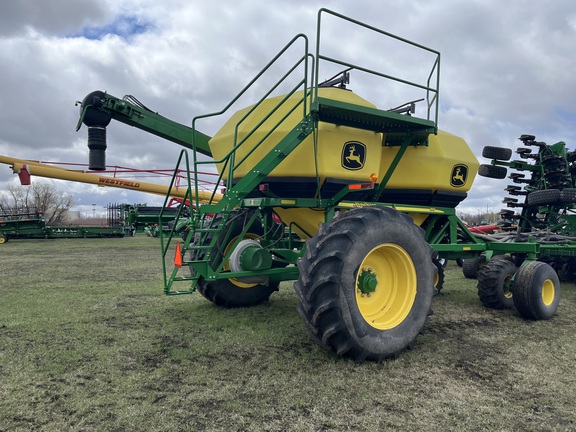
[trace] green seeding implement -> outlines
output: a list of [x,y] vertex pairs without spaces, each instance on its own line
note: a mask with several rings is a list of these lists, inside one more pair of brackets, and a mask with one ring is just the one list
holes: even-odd
[[[106,129],[112,119],[144,130],[185,147],[175,167],[190,172],[185,201],[190,203],[188,214],[180,207],[174,226],[187,223],[187,230],[174,230],[161,238],[166,295],[198,293],[221,307],[253,306],[269,299],[283,281],[292,281],[299,300],[298,310],[313,340],[333,353],[359,361],[378,360],[397,355],[413,343],[430,313],[433,295],[441,289],[445,260],[482,260],[478,291],[485,306],[496,308],[514,307],[527,319],[547,319],[555,314],[561,294],[557,271],[572,278],[576,270],[572,257],[576,249],[570,238],[572,225],[565,213],[576,199],[570,172],[572,160],[561,143],[549,147],[524,136],[523,143],[539,150],[537,154],[522,150],[522,162],[509,162],[510,150],[491,147],[484,153],[493,163],[481,166],[463,139],[438,129],[440,53],[323,8],[318,14],[315,48],[311,49],[306,35],[296,35],[232,101],[219,112],[195,117],[189,127],[170,120],[149,109],[132,96],[118,98],[101,91],[92,92],[81,101],[79,126],[87,125],[90,169],[105,169]],[[465,199],[477,173],[502,179],[509,167],[528,174],[513,174],[510,194],[528,199],[524,205],[512,198],[506,202],[522,211],[506,210],[502,217],[518,226],[513,239],[473,234],[456,215],[455,207]],[[324,35],[324,26],[334,24],[354,27],[354,34],[370,35],[373,55],[386,59],[387,51],[373,53],[390,42],[406,49],[410,56],[423,55],[422,78],[401,77],[402,69],[387,61],[381,70],[357,61],[349,46],[334,50],[336,42]],[[390,99],[391,109],[379,107],[347,88],[352,74],[359,77],[360,88],[377,90]],[[207,165],[216,166],[220,178],[217,186],[206,190],[198,173],[207,170]],[[201,125],[220,121],[221,127],[212,137],[200,132]],[[410,102],[397,106],[399,95],[410,95]],[[415,105],[422,104],[424,116],[415,116]]]

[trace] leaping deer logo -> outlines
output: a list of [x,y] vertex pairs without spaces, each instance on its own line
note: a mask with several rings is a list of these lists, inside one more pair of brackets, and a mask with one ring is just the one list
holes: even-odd
[[458,167],[454,176],[453,177],[453,181],[465,182],[464,181],[464,177],[461,173],[461,169],[462,168]]
[[449,183],[454,187],[460,187],[465,185],[467,177],[468,170],[467,166],[463,165],[455,165],[452,170],[451,178]]
[[342,166],[347,169],[352,170],[358,170],[363,168],[365,162],[366,148],[364,144],[357,142],[349,142],[344,145],[342,155]]
[[349,154],[350,155],[346,156],[346,159],[349,163],[353,161],[359,164],[361,164],[360,156],[359,155],[355,153],[356,147],[355,145],[352,145],[348,148]]

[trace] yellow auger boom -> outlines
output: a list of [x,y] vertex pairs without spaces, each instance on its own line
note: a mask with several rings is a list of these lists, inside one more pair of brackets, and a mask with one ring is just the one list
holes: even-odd
[[[185,199],[187,188],[181,188],[173,187],[169,190],[168,186],[126,179],[95,174],[79,170],[70,170],[45,164],[40,162],[14,158],[0,155],[0,163],[6,164],[11,166],[14,173],[19,175],[22,185],[30,184],[30,176],[34,175],[42,177],[65,180],[102,186],[134,190],[164,196],[170,195],[175,198]],[[201,202],[208,202],[212,198],[212,202],[219,201],[221,195],[218,194],[213,197],[211,192],[203,191],[198,191],[198,197]],[[192,193],[191,199],[195,198],[194,189]]]

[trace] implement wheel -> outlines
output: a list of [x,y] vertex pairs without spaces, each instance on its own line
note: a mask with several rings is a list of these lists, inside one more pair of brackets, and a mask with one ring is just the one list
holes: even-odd
[[499,179],[504,179],[507,174],[507,170],[505,167],[485,164],[481,164],[479,167],[478,172],[479,175],[485,177]]
[[443,288],[445,278],[445,274],[444,269],[446,264],[446,260],[440,259],[434,256],[433,263],[436,268],[437,272],[434,278],[434,286],[436,289],[436,294],[439,294]]
[[462,262],[462,271],[465,278],[470,279],[477,279],[478,273],[485,264],[486,260],[485,255],[480,256],[475,258],[469,259],[464,259]]
[[525,264],[520,269],[516,278],[514,286],[514,305],[521,316],[527,319],[537,320],[548,319],[555,315],[560,301],[560,283],[557,275],[553,268],[544,262],[533,261]]
[[380,207],[367,207],[348,211],[322,226],[318,234],[307,242],[307,251],[299,263],[300,276],[294,287],[300,298],[300,303],[297,308],[305,322],[309,333],[318,344],[337,355],[351,358],[358,362],[369,360],[378,361],[398,354],[410,346],[421,330],[429,313],[433,294],[436,268],[432,261],[432,250],[423,238],[423,230],[414,224],[410,217],[393,209]]
[[560,197],[561,203],[566,204],[572,204],[576,203],[576,188],[565,188],[561,191],[561,195]]
[[507,161],[511,158],[512,154],[512,150],[508,148],[491,146],[485,146],[482,152],[482,156],[489,159],[495,159],[500,160]]
[[0,235],[0,244],[3,244],[7,242],[8,241],[8,237],[3,235]]
[[530,206],[539,206],[557,204],[561,201],[561,191],[557,189],[545,189],[532,192],[526,196],[526,203]]
[[[210,281],[200,278],[197,287],[197,291],[210,301],[219,306],[228,308],[253,306],[268,300],[271,294],[278,290],[278,284],[267,284],[235,279],[221,279]],[[242,233],[244,225],[249,221],[252,212],[234,214],[220,233],[215,249],[212,253],[211,267],[216,268],[220,264],[222,257],[226,255]],[[257,239],[264,233],[260,222],[256,219],[241,239]],[[223,270],[229,270],[229,263],[225,263]]]
[[483,266],[478,275],[478,284],[477,282],[478,295],[481,301],[486,307],[494,309],[507,309],[512,308],[513,304],[512,288],[514,276],[517,270],[516,266],[509,257],[501,256],[497,256]]

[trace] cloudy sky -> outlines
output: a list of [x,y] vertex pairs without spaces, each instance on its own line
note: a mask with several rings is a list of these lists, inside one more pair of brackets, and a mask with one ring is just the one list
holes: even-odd
[[[86,129],[74,132],[79,113],[75,103],[93,90],[102,90],[119,97],[130,93],[155,111],[187,125],[195,115],[220,110],[296,33],[305,33],[314,41],[317,10],[323,6],[442,52],[439,127],[464,138],[482,163],[481,152],[485,144],[517,149],[519,135],[529,133],[550,144],[564,140],[570,149],[576,149],[576,2],[569,0],[534,1],[468,0],[387,0],[284,1],[230,0],[124,0],[2,0],[0,4],[0,155],[34,160],[87,163]],[[180,150],[178,146],[114,121],[108,128],[107,164],[146,169],[173,168]],[[134,192],[58,181],[53,185],[74,195],[77,209],[103,208],[108,202],[144,202],[159,206],[162,198]],[[478,209],[499,211],[507,182],[478,177],[467,199],[459,207],[462,211],[475,213]],[[362,38],[337,23],[329,30],[328,41],[339,39],[344,50],[354,40],[354,58],[390,59],[387,48]],[[406,101],[387,100],[382,91],[361,95],[385,109]],[[0,192],[18,181],[7,166],[0,164]],[[403,70],[409,77],[422,72],[422,62],[404,58]],[[350,88],[356,91],[353,73]]]

